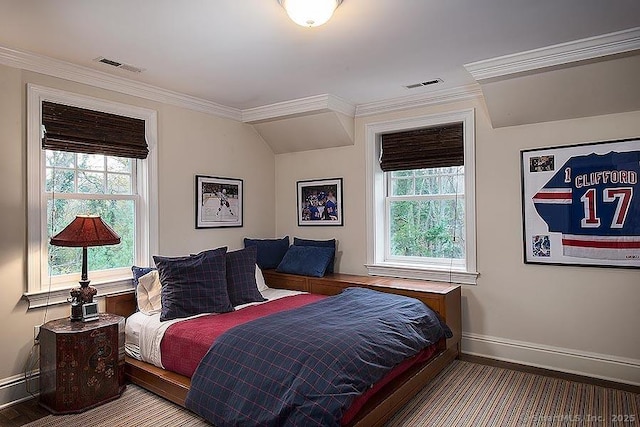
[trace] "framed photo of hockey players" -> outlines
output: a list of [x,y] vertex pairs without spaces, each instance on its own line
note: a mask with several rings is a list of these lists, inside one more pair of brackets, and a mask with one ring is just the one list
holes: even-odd
[[342,178],[335,178],[331,179],[311,180],[297,182],[297,213],[299,226],[341,226],[344,224],[343,219],[343,203]]
[[525,263],[620,267],[640,267],[640,138],[636,138],[521,151],[522,201]]
[[214,177],[210,176],[196,175],[195,180],[196,194],[196,204],[195,208],[196,216],[195,228],[236,227],[243,227],[243,179]]

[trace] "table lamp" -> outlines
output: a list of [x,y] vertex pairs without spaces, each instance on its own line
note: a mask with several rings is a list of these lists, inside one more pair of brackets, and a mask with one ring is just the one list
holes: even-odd
[[103,221],[100,216],[86,215],[79,215],[60,232],[50,239],[50,245],[65,247],[82,247],[83,251],[82,256],[82,267],[81,280],[79,281],[80,287],[71,290],[72,304],[71,320],[80,320],[82,317],[82,304],[93,302],[93,296],[97,294],[97,290],[89,285],[87,270],[87,247],[92,246],[102,246],[119,244],[121,239],[112,228]]

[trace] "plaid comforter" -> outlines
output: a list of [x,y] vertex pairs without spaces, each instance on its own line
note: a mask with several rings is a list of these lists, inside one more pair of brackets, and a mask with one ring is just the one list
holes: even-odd
[[231,329],[216,340],[194,373],[185,406],[219,427],[232,426],[339,426],[343,414],[355,397],[363,393],[397,364],[438,340],[444,335],[452,334],[432,311],[416,299],[359,288],[349,288],[342,293],[296,309],[267,316]]

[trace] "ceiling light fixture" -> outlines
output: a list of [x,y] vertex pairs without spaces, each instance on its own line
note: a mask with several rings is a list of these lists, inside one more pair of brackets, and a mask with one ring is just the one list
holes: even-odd
[[335,10],[342,2],[342,0],[278,0],[281,6],[285,9],[292,20],[299,25],[307,27],[314,27],[319,26],[327,22],[332,16]]

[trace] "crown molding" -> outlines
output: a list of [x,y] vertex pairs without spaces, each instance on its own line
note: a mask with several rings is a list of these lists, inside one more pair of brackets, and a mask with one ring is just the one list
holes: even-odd
[[475,84],[458,87],[431,92],[423,94],[403,97],[357,105],[355,117],[362,117],[403,110],[443,104],[460,101],[482,98],[482,92],[480,86]]
[[220,117],[240,121],[242,114],[240,110],[228,107],[198,98],[110,74],[104,72],[39,55],[11,49],[0,46],[0,64],[9,66],[93,86],[150,100],[211,114]]
[[555,45],[466,64],[464,66],[476,81],[494,78],[556,66],[618,54],[624,53],[640,49],[640,26],[630,29]]
[[283,119],[283,118],[303,115],[314,114],[331,111],[338,112],[353,118],[357,107],[336,96],[328,94],[324,94],[286,101],[259,107],[242,110],[242,121],[246,123],[256,123],[264,121]]

